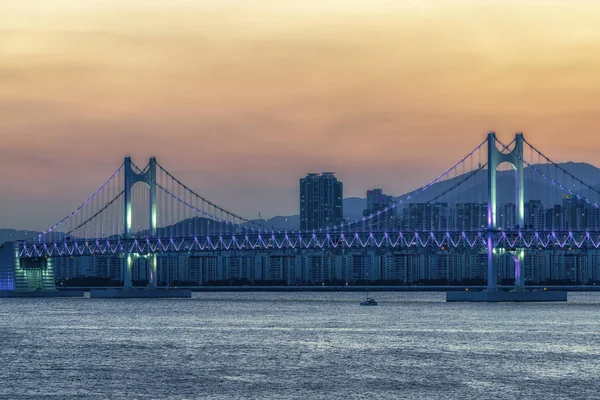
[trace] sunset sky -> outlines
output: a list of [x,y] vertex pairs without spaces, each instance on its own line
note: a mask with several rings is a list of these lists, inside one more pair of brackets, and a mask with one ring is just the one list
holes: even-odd
[[517,130],[557,161],[574,160],[600,164],[600,1],[336,0],[198,0],[194,1],[152,0],[2,0],[0,8],[0,228],[41,229],[62,218],[99,187],[128,154],[140,165],[153,155],[177,177],[204,196],[247,217],[298,214],[298,179],[308,172],[335,171],[345,186],[345,196],[364,196],[367,189],[380,186],[389,194],[401,194],[432,179],[482,141],[489,129],[508,142]]

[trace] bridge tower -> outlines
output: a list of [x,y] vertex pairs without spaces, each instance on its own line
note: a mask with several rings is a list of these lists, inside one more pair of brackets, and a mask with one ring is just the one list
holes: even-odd
[[[487,288],[488,292],[497,291],[497,267],[494,261],[494,245],[493,243],[494,233],[498,231],[496,216],[497,212],[497,167],[504,162],[511,164],[515,170],[515,206],[517,230],[523,229],[524,223],[524,175],[523,146],[524,140],[522,132],[515,135],[515,146],[510,153],[505,153],[498,149],[496,136],[495,132],[489,132],[487,141],[488,143],[488,221],[487,238],[488,260],[488,281]],[[524,254],[524,250],[518,250],[514,258],[515,262],[515,286],[519,289],[524,289],[524,272],[523,268]]]
[[[149,224],[151,236],[156,236],[157,221],[156,206],[157,195],[156,178],[156,161],[155,157],[151,157],[148,165],[143,171],[138,173],[133,170],[130,157],[126,157],[124,161],[124,229],[123,239],[131,239],[132,217],[132,188],[136,183],[141,182],[148,186],[149,194]],[[134,260],[141,256],[129,253],[126,249],[125,256],[125,262],[123,278],[125,288],[132,288],[132,268]],[[157,261],[156,254],[150,254],[144,257],[148,259],[151,268],[150,287],[156,287],[157,283]]]

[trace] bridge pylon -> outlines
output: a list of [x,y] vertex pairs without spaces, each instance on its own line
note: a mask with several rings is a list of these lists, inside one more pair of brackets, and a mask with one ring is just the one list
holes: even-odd
[[[524,139],[522,133],[516,133],[514,141],[515,145],[511,152],[506,153],[498,149],[496,136],[495,132],[488,132],[488,222],[487,235],[488,267],[487,280],[488,278],[487,291],[498,291],[497,278],[497,269],[494,260],[494,235],[498,230],[496,214],[497,214],[497,169],[501,163],[507,162],[512,165],[515,170],[515,206],[517,230],[522,230],[524,223],[524,173],[523,150]],[[517,251],[515,258],[515,286],[522,289],[524,285],[523,261],[524,255],[524,251]]]
[[[123,236],[125,240],[131,238],[132,218],[133,213],[132,200],[132,188],[136,183],[141,182],[148,186],[149,194],[149,217],[150,236],[156,236],[157,222],[157,208],[156,204],[157,198],[156,173],[156,157],[151,157],[146,168],[140,172],[137,172],[132,168],[131,157],[125,157],[124,164],[124,223]],[[123,279],[123,284],[125,288],[132,288],[132,269],[134,260],[140,256],[130,253],[126,249]],[[151,270],[150,283],[150,287],[156,287],[157,283],[157,261],[155,253],[145,257],[149,262]]]

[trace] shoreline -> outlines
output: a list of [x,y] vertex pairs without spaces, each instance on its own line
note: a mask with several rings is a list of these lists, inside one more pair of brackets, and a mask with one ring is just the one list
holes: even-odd
[[[157,289],[168,290],[185,289],[194,292],[457,292],[468,291],[479,292],[485,290],[485,286],[420,286],[416,285],[414,286],[199,286],[160,287]],[[529,291],[558,291],[581,292],[600,292],[600,286],[544,286],[536,285],[525,287]],[[87,291],[101,289],[118,289],[119,287],[110,286],[112,287],[82,287],[56,288],[61,291]],[[510,291],[514,286],[499,286],[500,291]],[[134,287],[134,289],[145,289],[142,287]]]

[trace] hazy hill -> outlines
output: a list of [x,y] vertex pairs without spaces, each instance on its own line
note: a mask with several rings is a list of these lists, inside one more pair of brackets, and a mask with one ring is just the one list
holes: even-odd
[[[436,183],[422,193],[412,198],[410,202],[442,201],[450,203],[465,202],[487,202],[487,170],[483,170],[466,180],[468,173],[448,180]],[[592,194],[580,184],[559,171],[555,167],[545,164],[532,166],[534,168],[526,167],[524,173],[525,201],[534,200],[540,200],[546,206],[562,203],[562,195],[564,191],[541,176],[533,168],[553,179],[568,185],[571,190],[591,199],[598,199],[598,195]],[[600,186],[600,169],[589,164],[569,162],[569,163],[558,164],[567,171],[592,186]],[[497,190],[498,204],[515,202],[515,186],[514,171],[497,171]],[[396,198],[398,200],[416,192],[411,192]],[[464,180],[458,187],[457,184]],[[435,200],[439,195],[439,199]]]
[[0,244],[8,241],[23,240],[29,240],[37,237],[39,233],[34,231],[21,230],[9,229],[0,229]]

